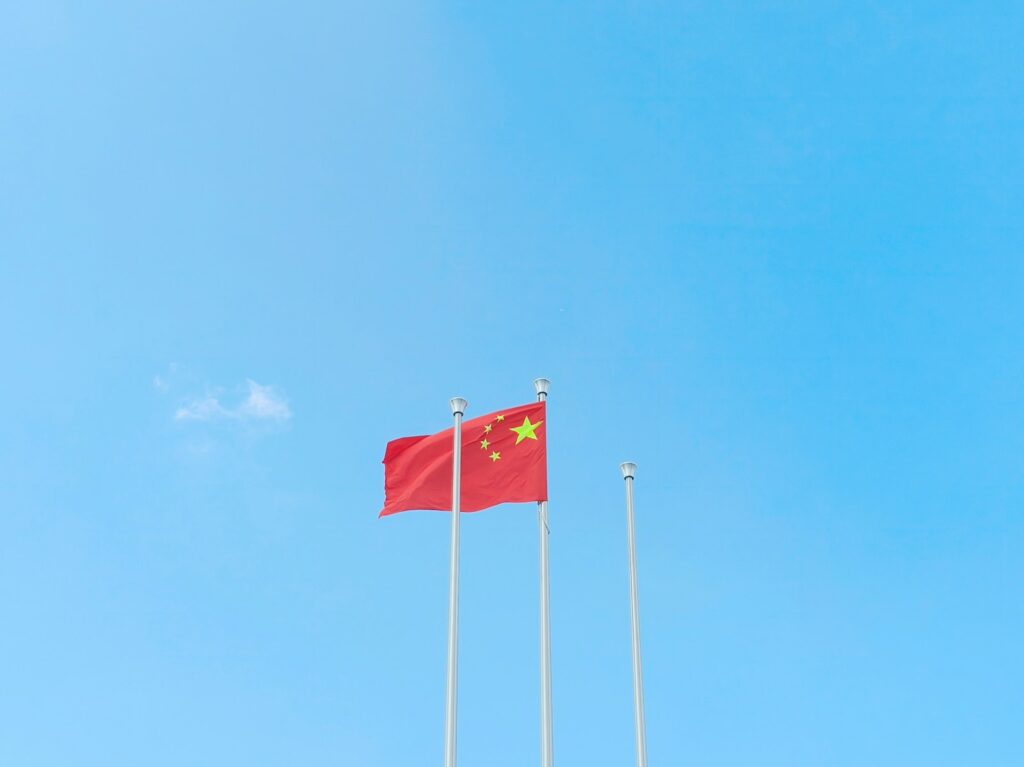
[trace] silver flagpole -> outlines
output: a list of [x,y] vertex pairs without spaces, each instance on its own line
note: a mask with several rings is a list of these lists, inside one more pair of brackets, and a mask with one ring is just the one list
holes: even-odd
[[455,767],[456,762],[457,660],[458,594],[459,544],[461,457],[462,418],[468,405],[467,400],[460,398],[452,398],[450,403],[454,424],[451,539],[447,673],[445,724],[445,767]]
[[[552,710],[549,604],[548,539],[548,501],[540,501],[538,505],[540,568],[540,713],[541,735],[541,767],[553,767]],[[546,401],[550,383],[548,379],[539,378],[534,381],[538,401]]]
[[636,556],[634,524],[633,483],[637,467],[635,463],[625,461],[620,467],[626,486],[626,499],[628,534],[629,566],[631,609],[633,677],[634,697],[634,712],[636,739],[636,759],[637,767],[646,767],[647,764],[640,641]]

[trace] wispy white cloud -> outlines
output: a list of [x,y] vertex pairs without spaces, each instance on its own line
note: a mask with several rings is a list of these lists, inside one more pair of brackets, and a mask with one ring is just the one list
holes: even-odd
[[248,396],[236,412],[238,417],[244,418],[267,419],[277,421],[285,421],[291,418],[292,414],[286,399],[273,386],[263,386],[250,379],[246,381],[249,389]]
[[166,394],[171,390],[173,382],[178,378],[179,366],[177,362],[171,362],[167,367],[165,373],[154,375],[152,382],[155,390],[162,394]]
[[179,408],[175,413],[175,420],[184,421],[208,421],[231,417],[233,413],[222,406],[217,397],[210,396],[205,398],[194,400]]
[[250,379],[247,382],[248,394],[242,401],[233,407],[224,405],[217,395],[208,395],[202,398],[191,400],[176,410],[174,417],[176,421],[206,421],[233,420],[246,422],[253,421],[269,421],[281,423],[289,420],[293,416],[287,400],[275,387],[261,385]]

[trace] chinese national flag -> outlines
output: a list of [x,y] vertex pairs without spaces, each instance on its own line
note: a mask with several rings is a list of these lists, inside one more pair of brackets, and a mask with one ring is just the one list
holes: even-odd
[[[465,512],[477,511],[505,502],[525,502],[547,500],[546,443],[545,402],[537,402],[466,420],[462,423],[461,510]],[[385,503],[380,516],[411,510],[452,510],[453,428],[433,435],[399,438],[388,443],[383,461],[385,468]]]

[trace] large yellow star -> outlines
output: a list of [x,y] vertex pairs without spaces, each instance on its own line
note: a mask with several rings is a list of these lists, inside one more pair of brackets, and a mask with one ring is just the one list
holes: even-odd
[[537,440],[535,433],[536,428],[540,426],[543,422],[531,423],[527,415],[524,419],[523,424],[519,427],[511,427],[510,430],[517,433],[516,445],[527,439]]

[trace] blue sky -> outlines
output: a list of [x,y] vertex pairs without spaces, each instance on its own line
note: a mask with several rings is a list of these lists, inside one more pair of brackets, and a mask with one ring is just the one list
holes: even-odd
[[[650,763],[734,767],[1021,765],[1024,501],[1024,234],[1020,185],[1024,164],[1024,61],[1020,3],[525,3],[502,9],[467,3],[104,3],[10,0],[0,3],[0,390],[0,763],[14,765],[349,765],[395,767],[441,762],[449,520],[441,513],[409,513],[379,521],[385,441],[447,427],[449,396],[466,396],[471,416],[530,400],[534,376],[549,376],[552,618],[555,748],[558,765],[629,765],[633,746],[622,460],[634,459]],[[466,516],[463,524],[459,761],[491,767],[537,763],[536,510],[526,504]]]

